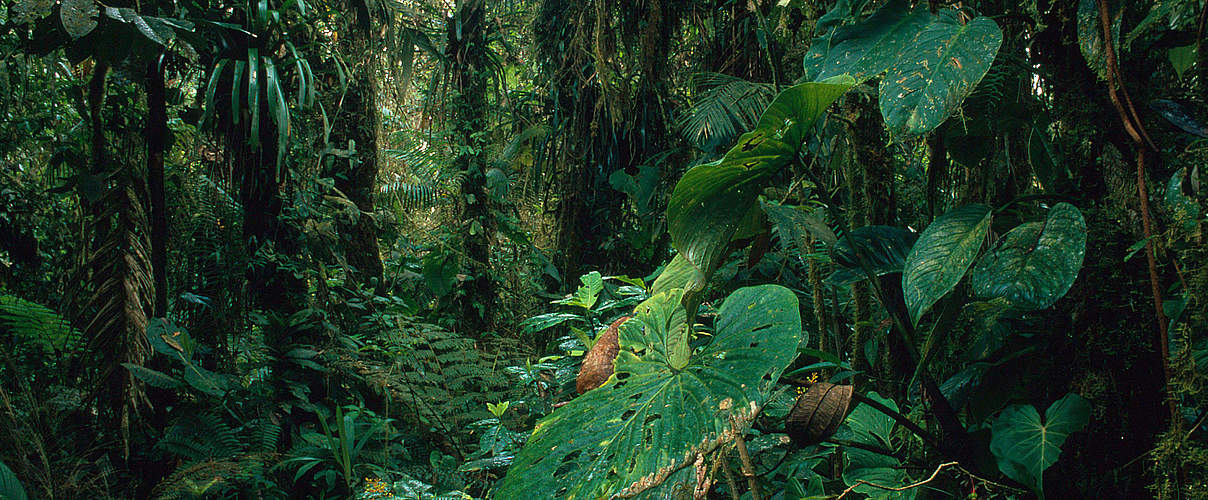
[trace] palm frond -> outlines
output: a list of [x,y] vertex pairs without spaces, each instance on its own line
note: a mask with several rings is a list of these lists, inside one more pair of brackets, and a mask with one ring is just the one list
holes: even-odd
[[27,345],[36,346],[46,353],[76,351],[83,336],[64,317],[55,311],[39,304],[9,295],[0,295],[0,333],[9,333],[14,340]]
[[676,127],[687,140],[703,151],[713,151],[733,143],[741,133],[754,127],[762,113],[774,98],[774,89],[768,84],[748,81],[734,76],[714,73],[697,73],[690,79],[696,96],[692,104],[676,122]]

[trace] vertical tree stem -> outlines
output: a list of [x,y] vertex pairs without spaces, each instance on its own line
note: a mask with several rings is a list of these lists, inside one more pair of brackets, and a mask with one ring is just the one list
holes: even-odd
[[1123,80],[1119,73],[1112,36],[1110,16],[1106,0],[1097,1],[1106,54],[1109,96],[1125,128],[1137,149],[1137,180],[1138,194],[1141,213],[1148,271],[1159,337],[1165,384],[1166,399],[1172,425],[1179,426],[1178,406],[1170,391],[1171,372],[1169,357],[1169,342],[1166,317],[1162,305],[1161,289],[1157,269],[1153,239],[1152,217],[1149,208],[1145,176],[1144,152],[1147,146],[1152,144],[1140,121],[1136,119],[1135,111],[1130,114],[1122,104],[1121,93],[1131,108],[1131,101],[1123,84]]

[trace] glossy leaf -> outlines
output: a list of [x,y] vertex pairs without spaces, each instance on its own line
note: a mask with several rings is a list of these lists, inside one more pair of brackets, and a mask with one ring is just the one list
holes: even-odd
[[1084,397],[1074,394],[1068,394],[1048,407],[1042,421],[1036,408],[1030,405],[1014,405],[1005,409],[993,423],[990,450],[997,457],[999,468],[1008,477],[1030,486],[1043,498],[1043,472],[1058,460],[1062,445],[1070,433],[1083,429],[1089,421],[1091,405]]
[[677,254],[664,268],[652,286],[651,293],[655,294],[674,289],[683,289],[686,295],[703,290],[706,283],[706,278],[702,270],[698,268],[682,254]]
[[892,0],[862,21],[853,25],[838,28],[830,41],[831,45],[817,78],[821,79],[847,74],[859,81],[874,77],[882,73],[897,61],[902,51],[909,47],[911,40],[934,18],[925,5],[912,9],[906,0]]
[[925,134],[942,124],[961,104],[990,68],[1002,42],[1002,32],[994,21],[986,17],[978,17],[962,25],[952,11],[941,11],[940,15],[908,43],[897,62],[890,67],[880,86],[879,96],[880,108],[887,127],[896,135],[915,136]]
[[1076,207],[1067,203],[1060,203],[1051,209],[1046,221],[1023,224],[1006,233],[992,249],[983,256],[971,273],[970,281],[975,295],[982,298],[1003,298],[1018,308],[1034,310],[1047,308],[1067,293],[1082,266],[1086,244],[1086,227],[1082,215]]
[[830,82],[812,82],[794,86],[778,95],[761,118],[756,130],[743,135],[737,144],[721,160],[698,166],[688,171],[675,187],[667,208],[668,227],[673,246],[707,277],[719,263],[726,246],[771,176],[794,159],[806,132],[823,113],[828,106],[855,83],[848,78]]
[[575,293],[564,299],[557,300],[552,303],[573,306],[577,306],[586,309],[590,309],[594,306],[598,299],[599,295],[603,290],[603,276],[597,271],[593,271],[580,277],[581,285],[576,289]]
[[[1107,80],[1107,53],[1097,0],[1080,0],[1077,9],[1077,29],[1079,48],[1090,68],[1102,79]],[[1109,12],[1112,19],[1112,28],[1113,46],[1118,46],[1120,39],[1120,33],[1122,8],[1109,5]]]
[[937,219],[924,230],[908,255],[905,263],[902,282],[904,297],[912,322],[917,324],[922,315],[946,294],[953,289],[973,263],[990,228],[992,213],[988,206],[975,204],[951,210]]
[[1155,99],[1149,103],[1149,108],[1156,112],[1171,124],[1183,131],[1204,138],[1208,138],[1208,128],[1194,118],[1187,108],[1178,102],[1166,99]]
[[854,230],[840,239],[832,249],[833,261],[839,268],[826,279],[827,283],[837,286],[849,285],[868,278],[864,265],[876,276],[902,272],[907,257],[919,234],[905,229],[889,226],[866,226]]
[[791,291],[773,284],[737,290],[720,305],[714,337],[678,370],[672,368],[671,349],[675,335],[687,327],[680,291],[662,292],[636,307],[635,316],[621,327],[615,373],[606,384],[575,399],[541,420],[496,492],[496,498],[540,498],[585,499],[606,498],[623,492],[636,493],[659,485],[673,473],[691,465],[699,453],[706,453],[732,438],[731,418],[744,427],[779,375],[792,359],[802,338],[797,298]]

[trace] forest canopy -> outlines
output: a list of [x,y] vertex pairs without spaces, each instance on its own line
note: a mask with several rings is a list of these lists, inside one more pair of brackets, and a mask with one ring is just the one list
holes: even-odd
[[0,3],[0,499],[614,499],[1208,498],[1208,178],[1208,1],[610,0],[5,0]]

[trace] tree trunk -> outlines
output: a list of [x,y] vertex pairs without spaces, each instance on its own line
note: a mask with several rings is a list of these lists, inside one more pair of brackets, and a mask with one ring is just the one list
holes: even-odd
[[488,128],[486,95],[489,69],[485,45],[485,2],[481,0],[466,0],[459,3],[458,9],[448,22],[446,54],[450,61],[449,77],[455,93],[452,100],[452,120],[454,133],[460,144],[455,164],[462,173],[463,178],[457,203],[462,223],[461,232],[467,265],[472,271],[465,295],[459,296],[458,305],[467,321],[467,328],[472,331],[488,330],[493,324],[497,299],[493,272],[490,262],[490,248],[496,225],[490,211],[490,201],[485,189],[485,141],[480,134]]
[[348,87],[344,94],[341,109],[333,124],[330,142],[337,148],[351,148],[354,143],[356,154],[348,159],[347,168],[335,174],[335,186],[361,211],[354,222],[341,224],[339,228],[345,239],[345,259],[352,268],[352,277],[359,283],[380,293],[384,290],[383,267],[377,238],[378,232],[372,215],[374,211],[374,193],[379,168],[377,126],[379,119],[376,92],[376,59],[373,53],[368,13],[362,10],[348,9],[367,19],[357,19],[356,26],[351,27],[341,39],[341,52],[352,62]]
[[148,65],[145,85],[147,90],[148,118],[145,135],[147,142],[147,170],[150,207],[149,211],[151,226],[151,264],[155,293],[153,312],[154,317],[166,317],[168,302],[167,268],[168,223],[164,181],[164,162],[168,131],[164,79],[157,58]]

